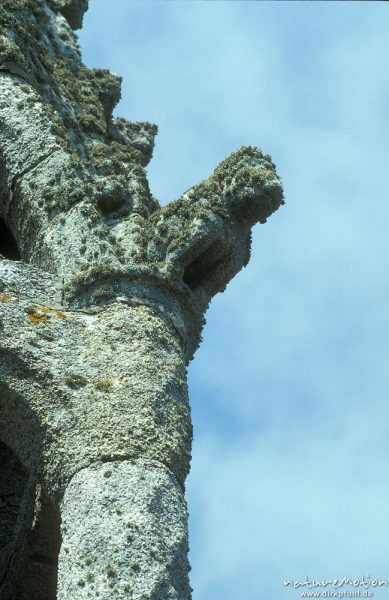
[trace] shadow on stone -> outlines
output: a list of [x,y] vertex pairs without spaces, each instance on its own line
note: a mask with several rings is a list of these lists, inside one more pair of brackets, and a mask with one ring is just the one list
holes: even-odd
[[0,217],[0,253],[6,258],[10,260],[20,260],[21,258],[18,247],[14,238],[11,232],[2,219]]
[[0,600],[56,600],[58,554],[60,544],[59,515],[35,481],[10,448],[0,441]]

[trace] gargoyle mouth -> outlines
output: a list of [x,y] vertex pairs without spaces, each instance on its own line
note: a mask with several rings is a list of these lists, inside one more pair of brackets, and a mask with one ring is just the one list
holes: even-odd
[[202,253],[188,264],[185,269],[183,276],[183,282],[194,292],[201,286],[209,282],[212,277],[212,272],[216,270],[219,265],[227,258],[226,250],[222,245],[219,240],[216,240]]

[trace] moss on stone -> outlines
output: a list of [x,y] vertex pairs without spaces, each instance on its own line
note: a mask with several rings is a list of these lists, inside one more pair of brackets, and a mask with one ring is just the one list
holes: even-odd
[[[0,22],[5,32],[12,32],[13,40],[4,35],[0,36],[0,57],[6,62],[13,62],[30,74],[28,83],[33,86],[51,125],[51,132],[56,138],[60,147],[67,150],[71,155],[77,154],[82,166],[74,166],[73,173],[67,172],[67,182],[79,182],[78,192],[71,191],[66,185],[57,185],[41,191],[47,210],[67,210],[71,205],[85,197],[91,196],[101,183],[95,177],[110,177],[107,196],[111,188],[115,198],[128,196],[128,181],[133,181],[141,192],[137,197],[137,209],[140,213],[144,210],[140,205],[146,206],[148,211],[155,207],[155,200],[151,198],[143,168],[144,154],[120,135],[112,137],[112,110],[120,98],[120,88],[121,78],[104,69],[87,69],[81,62],[72,60],[62,52],[60,40],[77,48],[72,30],[60,29],[58,34],[54,34],[49,16],[36,0],[5,0],[0,7]],[[120,208],[116,201],[102,204],[102,213],[109,213]],[[130,202],[125,209],[125,213],[131,211],[133,207]],[[31,104],[36,100],[29,98]],[[85,163],[85,153],[88,159]]]

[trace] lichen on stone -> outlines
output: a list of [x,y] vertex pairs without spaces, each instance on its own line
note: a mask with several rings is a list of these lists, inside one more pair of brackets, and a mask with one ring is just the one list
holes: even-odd
[[53,309],[45,306],[35,306],[27,309],[27,317],[30,322],[35,325],[45,322],[49,321],[51,317],[55,315],[57,318],[63,321],[67,319],[66,314],[62,311],[57,309]]

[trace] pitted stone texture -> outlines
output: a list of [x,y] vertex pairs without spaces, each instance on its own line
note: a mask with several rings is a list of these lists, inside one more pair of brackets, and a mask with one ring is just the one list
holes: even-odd
[[[5,277],[0,295],[0,391],[2,398],[0,405],[0,429],[2,439],[16,451],[26,465],[42,474],[52,498],[61,493],[74,473],[94,461],[146,457],[163,462],[174,473],[182,486],[189,469],[190,448],[192,432],[186,381],[186,372],[182,333],[178,331],[180,313],[169,312],[169,305],[158,304],[158,292],[154,289],[154,302],[147,288],[143,288],[144,298],[138,298],[138,303],[127,297],[118,297],[116,301],[99,308],[82,310],[60,310],[55,302],[40,304],[20,294],[17,285],[8,286]],[[2,263],[9,282],[12,261],[0,261],[0,282]],[[31,285],[31,298],[35,295]],[[15,268],[17,274],[24,270]]]
[[189,566],[186,557],[188,548],[187,531],[187,509],[181,490],[172,474],[161,465],[145,462],[133,463],[124,461],[104,464],[82,470],[72,480],[65,494],[62,504],[62,544],[59,561],[59,575],[58,600],[80,600],[90,598],[102,600],[122,599],[141,600],[190,600],[190,589],[188,579]]
[[25,263],[20,261],[15,261],[4,259],[0,254],[0,296],[2,304],[0,306],[5,306],[4,302],[6,302],[15,294],[19,297],[40,303],[44,302],[55,303],[58,299],[58,292],[52,277],[48,274]]

